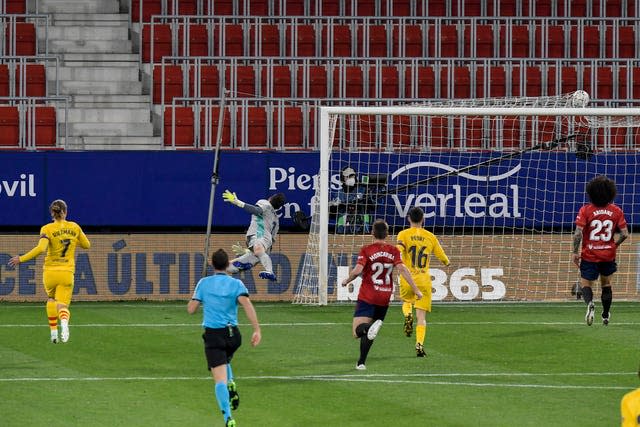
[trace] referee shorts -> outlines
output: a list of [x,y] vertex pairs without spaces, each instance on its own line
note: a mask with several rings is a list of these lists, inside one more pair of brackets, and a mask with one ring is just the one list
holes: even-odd
[[202,336],[204,343],[205,354],[207,361],[207,369],[209,370],[218,366],[228,364],[231,360],[235,352],[241,345],[241,335],[238,326],[229,326],[222,328],[206,328]]

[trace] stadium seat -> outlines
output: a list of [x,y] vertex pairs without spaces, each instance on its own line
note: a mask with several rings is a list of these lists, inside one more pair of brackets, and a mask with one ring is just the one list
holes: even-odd
[[17,68],[16,73],[16,93],[18,96],[37,97],[46,97],[47,93],[46,84],[47,86],[46,69],[44,64],[28,63],[25,67],[26,83],[24,88],[24,92],[22,92],[21,77],[22,73]]
[[300,24],[295,25],[287,25],[286,30],[286,55],[291,56],[307,56],[309,57],[316,56],[316,40],[315,25]]
[[135,0],[131,0],[131,18],[132,22],[140,22],[140,2],[142,1],[142,22],[146,23],[151,21],[151,16],[161,14],[162,8],[162,0]]
[[[6,43],[5,45],[6,53],[17,56],[33,56],[37,54],[36,43],[37,38],[35,24],[24,22],[15,22],[15,34],[12,34],[12,25],[5,25],[5,39]],[[13,46],[11,46],[11,42],[15,42],[15,50],[13,50]]]
[[[9,68],[7,64],[0,64],[0,97],[5,97],[9,96],[10,92],[10,81]],[[5,103],[8,101],[0,101],[0,102]]]
[[164,112],[164,146],[172,146],[172,128],[175,128],[175,146],[180,148],[195,148],[194,141],[194,113],[192,107],[175,107],[175,123],[173,119],[174,112],[172,107],[165,107]]
[[340,5],[340,0],[324,0],[320,2],[320,9],[317,14],[319,16],[331,17],[334,16],[341,16]]
[[435,73],[433,67],[429,66],[415,66],[409,67],[405,70],[405,97],[423,99],[430,99],[435,98]]
[[172,32],[169,24],[153,24],[153,40],[151,40],[151,29],[152,25],[147,24],[143,26],[142,33],[142,60],[145,64],[151,62],[151,47],[153,44],[153,62],[155,63],[160,62],[163,56],[172,56]]
[[[207,110],[203,109],[200,113],[200,144],[204,145],[207,132],[210,132],[210,140],[212,147],[215,147],[217,143],[217,136],[220,113],[220,107],[213,107],[208,109],[209,113],[209,119],[207,124],[206,119],[206,114]],[[230,126],[230,114],[229,109],[225,109],[223,117],[223,125],[221,137],[221,148],[232,148]],[[209,129],[207,129],[207,125],[209,125]]]
[[469,25],[465,27],[464,38],[465,44],[464,55],[467,57],[479,57],[488,58],[495,57],[494,52],[494,34],[493,25]]
[[[557,58],[565,58],[565,30],[563,26],[559,25],[546,25],[547,32],[543,31],[543,26],[536,26],[536,51],[535,55],[538,57]],[[546,45],[546,56],[543,52],[543,49]]]
[[394,0],[391,4],[390,9],[387,13],[389,16],[402,17],[407,17],[412,16],[411,5],[411,0]]
[[333,90],[333,96],[340,98],[344,97],[351,98],[359,98],[364,97],[364,80],[362,67],[358,65],[336,66],[333,71],[333,81],[334,85]]
[[290,98],[292,95],[292,83],[290,67],[287,65],[276,65],[269,67],[262,67],[261,75],[262,93],[261,91],[262,96],[271,97]]
[[[201,65],[199,70],[200,74],[200,97],[220,97],[221,95],[220,86],[219,69],[217,65]],[[196,81],[192,78],[190,80],[190,84]],[[191,90],[190,93],[194,93]]]
[[571,43],[571,47],[570,51],[571,57],[578,58],[601,58],[600,49],[600,30],[598,26],[586,25],[582,27],[582,33],[580,33],[578,26],[573,25],[570,31]]
[[238,125],[238,135],[243,135],[240,129],[244,126],[247,131],[247,140],[246,142],[249,149],[265,149],[269,148],[267,130],[267,113],[265,107],[259,107],[249,106],[243,110],[239,110],[238,116],[241,118],[237,121]]
[[[436,30],[437,26],[430,26],[428,32],[429,52],[430,56],[451,57],[459,57],[458,36],[458,27],[455,25],[440,25],[440,34],[436,37]],[[439,55],[437,51],[438,47],[440,51]]]
[[[606,34],[605,41],[605,56],[608,58],[636,58],[635,49],[636,44],[635,41],[635,31],[633,26],[629,25],[615,27],[607,26],[605,33]],[[614,35],[617,35],[617,53],[615,52],[614,47],[615,39]]]
[[618,71],[618,80],[619,84],[618,89],[618,98],[625,100],[629,99],[634,100],[640,99],[640,67],[628,67],[620,67]]
[[512,96],[517,97],[537,97],[542,96],[542,73],[540,67],[536,66],[527,66],[523,67],[517,66],[512,67]]
[[500,0],[495,3],[495,7],[498,10],[494,10],[494,2],[488,2],[489,11],[488,16],[512,17],[520,16],[523,14],[518,12],[518,3],[522,4],[522,1],[518,2],[514,0]]
[[164,85],[164,104],[171,104],[174,97],[180,97],[184,96],[183,90],[184,80],[182,67],[179,65],[166,65],[163,67],[159,65],[155,65],[153,69],[153,104],[162,104],[162,89]]
[[478,0],[462,0],[460,3],[461,10],[458,12],[458,16],[477,17],[482,16],[486,14],[482,9],[482,2]]
[[0,106],[0,147],[7,148],[19,148],[19,116],[18,107],[12,106]]
[[[513,25],[509,28],[507,25],[501,25],[500,30],[500,56],[510,58],[528,58],[531,56],[530,43],[530,30],[528,25]],[[510,35],[508,34],[510,28]]]
[[[303,114],[300,107],[285,107],[277,110],[279,114],[283,114],[284,125],[282,131],[283,133],[282,138],[282,144],[285,148],[304,149],[303,132]],[[277,136],[279,127],[275,126],[274,140]]]
[[[212,9],[210,13],[208,13],[209,16],[230,15],[239,15],[243,14],[243,2],[234,0],[214,0],[212,3]],[[202,2],[206,4],[208,2]],[[207,11],[204,12],[207,13]]]
[[417,9],[418,16],[435,17],[451,16],[455,16],[458,12],[449,12],[446,7],[448,6],[455,9],[457,2],[453,2],[444,0],[432,0],[427,2],[417,1]]
[[[305,67],[299,67],[297,73],[297,97],[326,98],[328,95],[328,85],[327,70],[325,66],[317,65],[313,65]],[[307,92],[306,94],[304,89],[306,85]],[[334,80],[334,85],[337,84]]]
[[475,97],[479,98],[500,97],[506,97],[506,74],[503,66],[492,66],[488,67],[480,66],[476,70],[475,83],[476,81],[476,92]]
[[427,117],[419,118],[419,125],[417,129],[424,130],[424,133],[419,134],[418,138],[421,145],[432,150],[440,150],[449,148],[449,121],[447,117],[433,116],[429,116]]
[[587,4],[587,0],[573,0],[568,3],[568,8],[566,16],[569,17],[584,17],[591,16],[591,11]]
[[423,48],[423,42],[422,27],[419,25],[395,25],[393,29],[393,57],[424,57]]
[[252,25],[250,29],[250,51],[252,55],[259,56],[280,56],[280,31],[278,25],[272,24],[263,24],[259,25]]
[[559,70],[556,66],[550,66],[548,70],[547,87],[547,95],[550,96],[560,95],[566,93],[572,92],[583,88],[578,88],[577,83],[577,71],[575,66],[561,66]]
[[453,68],[443,67],[440,72],[440,97],[447,98],[471,98],[470,86],[471,80],[469,67],[465,66],[454,66]]
[[[253,65],[240,66],[232,67],[227,67],[225,79],[228,87],[232,89],[232,96],[239,97],[256,97],[256,76],[255,69]],[[231,70],[235,70],[235,74],[231,75]]]
[[[527,147],[520,147],[521,129],[521,122],[520,118],[510,117],[505,117],[502,122],[502,139],[501,137],[503,149],[520,149]],[[495,141],[499,140],[496,135],[493,139]],[[494,127],[493,131],[496,132],[499,130]],[[498,123],[496,120],[494,123]]]
[[280,15],[285,16],[304,16],[308,13],[305,12],[305,0],[286,0],[282,2],[283,7],[287,9],[280,10]]
[[26,14],[26,0],[5,0],[5,12],[8,14]]
[[[244,56],[244,32],[242,24],[227,24],[224,25],[222,40],[222,52],[218,42],[214,48],[214,51],[217,56]],[[216,36],[219,36],[220,27],[218,25]]]
[[352,53],[351,26],[334,24],[332,25],[324,25],[322,31],[322,56],[345,57],[353,56]]
[[178,54],[186,56],[207,56],[209,55],[208,36],[208,29],[206,24],[189,24],[188,29],[189,50],[188,55],[183,54],[183,44],[184,30],[182,24],[179,29],[179,45]]
[[363,57],[388,57],[387,46],[387,33],[385,25],[379,25],[365,24],[363,25],[358,25],[357,36],[358,34],[357,49],[357,55]]
[[369,70],[369,87],[368,98],[400,98],[398,68],[395,66],[386,66],[385,65],[378,67],[371,67]]
[[[49,106],[40,106],[35,108],[35,143],[37,148],[53,148],[57,146],[56,130],[57,124],[55,107]],[[27,114],[27,138],[30,139],[30,135],[31,127],[29,121],[31,115]]]
[[[455,127],[454,134],[456,142],[456,148],[463,148],[469,150],[480,150],[490,148],[485,145],[483,134],[484,124],[484,118],[480,116],[469,116],[465,117],[453,118]],[[460,138],[464,130],[464,138],[460,139]]]
[[605,100],[609,100],[614,99],[613,86],[613,72],[611,67],[604,66],[595,68],[588,66],[583,69],[583,89],[589,93],[592,99]]
[[247,10],[243,13],[248,16],[268,16],[270,15],[268,6],[270,2],[268,2],[261,0],[247,0]]
[[[370,17],[381,16],[381,11],[376,11],[376,0],[359,0],[352,3],[347,1],[347,13],[352,16]],[[353,4],[354,8],[352,11],[351,7]]]
[[[179,0],[177,3],[177,10],[173,11],[173,2],[170,0],[167,3],[168,15],[198,15],[197,6],[198,0]],[[205,0],[203,3],[204,4],[208,3]]]

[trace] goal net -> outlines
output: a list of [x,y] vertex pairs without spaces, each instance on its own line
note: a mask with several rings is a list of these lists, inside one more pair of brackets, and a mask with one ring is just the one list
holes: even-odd
[[[425,211],[425,228],[435,233],[452,262],[447,268],[434,258],[430,262],[434,301],[540,301],[576,299],[570,292],[579,280],[579,271],[571,262],[571,237],[577,210],[588,201],[584,186],[592,178],[603,173],[616,181],[618,193],[615,203],[621,206],[630,225],[640,221],[639,171],[640,108],[589,108],[589,95],[580,91],[558,97],[461,100],[402,107],[323,107],[320,112],[320,159],[318,184],[312,205],[308,246],[293,303],[325,305],[329,302],[355,300],[360,281],[356,280],[346,288],[338,285],[355,263],[361,245],[371,242],[370,225],[377,219],[385,219],[391,228],[390,243],[400,230],[408,226],[406,215],[410,208],[417,205]],[[617,252],[619,269],[614,282],[616,298],[637,297],[639,281],[637,250],[632,238]]]

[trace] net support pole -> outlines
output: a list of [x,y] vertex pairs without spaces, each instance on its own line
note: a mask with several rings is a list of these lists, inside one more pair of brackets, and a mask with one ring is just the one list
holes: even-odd
[[319,183],[320,187],[319,196],[319,222],[318,237],[319,241],[318,280],[318,301],[319,305],[327,305],[328,299],[328,227],[329,219],[328,204],[329,182],[330,135],[329,128],[329,113],[326,108],[320,107],[320,158]]
[[225,105],[224,90],[220,99],[220,105],[216,141],[216,145],[214,151],[214,161],[212,170],[210,196],[208,212],[207,227],[205,239],[203,266],[201,277],[206,277],[209,254],[209,250],[214,202],[216,189],[219,179],[218,174],[219,156],[219,152],[221,145],[222,133],[222,129],[224,122],[224,113]]

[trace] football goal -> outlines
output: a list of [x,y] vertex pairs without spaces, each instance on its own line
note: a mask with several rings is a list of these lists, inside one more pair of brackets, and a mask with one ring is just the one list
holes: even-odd
[[[320,113],[320,152],[319,177],[309,222],[308,246],[293,303],[323,305],[331,302],[355,300],[359,284],[357,280],[346,288],[338,285],[354,265],[360,246],[371,242],[370,225],[377,219],[385,219],[391,228],[390,242],[395,242],[395,235],[408,224],[406,214],[413,205],[425,211],[425,227],[436,234],[452,262],[444,268],[435,257],[430,261],[434,301],[543,301],[576,298],[570,294],[579,277],[579,271],[571,262],[571,236],[577,211],[586,201],[585,184],[600,173],[615,180],[619,194],[614,202],[622,207],[630,224],[640,221],[639,169],[640,159],[640,108],[590,108],[588,93],[580,91],[557,97],[462,100],[394,107],[322,107]],[[615,282],[616,299],[637,296],[637,251],[633,238],[619,250],[619,269]]]

